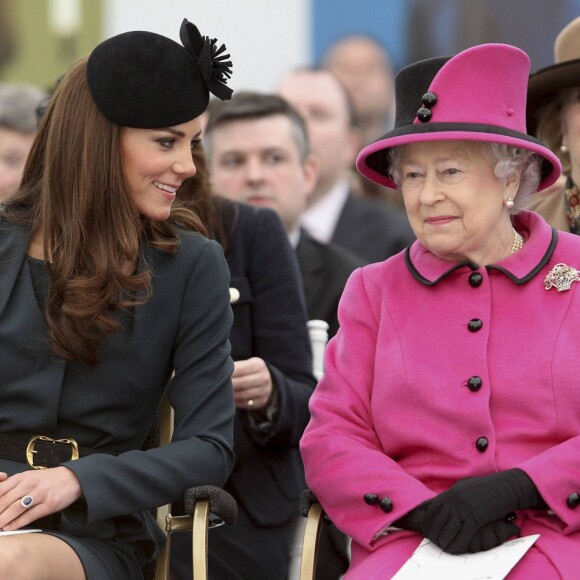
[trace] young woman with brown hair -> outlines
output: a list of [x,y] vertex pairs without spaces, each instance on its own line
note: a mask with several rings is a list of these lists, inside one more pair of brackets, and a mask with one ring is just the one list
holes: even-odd
[[[0,211],[0,365],[5,371],[0,379],[0,526],[5,532],[39,527],[43,532],[0,536],[0,578],[140,579],[142,564],[155,557],[164,538],[147,509],[179,499],[186,488],[203,483],[224,484],[233,465],[232,432],[234,409],[231,380],[232,368],[228,338],[231,324],[227,268],[220,245],[207,239],[198,216],[174,202],[179,184],[196,173],[190,150],[198,143],[201,130],[199,117],[207,106],[210,91],[224,99],[232,92],[223,84],[230,70],[214,41],[201,36],[194,25],[184,20],[181,30],[182,45],[150,32],[123,33],[104,42],[69,71],[59,83],[42,120],[19,189]],[[163,448],[141,450],[166,387],[176,420],[173,442]]]

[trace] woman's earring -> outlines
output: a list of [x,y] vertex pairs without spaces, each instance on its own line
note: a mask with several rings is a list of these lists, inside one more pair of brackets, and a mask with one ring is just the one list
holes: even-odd
[[565,154],[568,153],[568,147],[566,145],[562,144],[559,149],[560,149],[560,152]]
[[514,202],[513,198],[509,197],[504,203],[507,208],[510,209],[514,207]]

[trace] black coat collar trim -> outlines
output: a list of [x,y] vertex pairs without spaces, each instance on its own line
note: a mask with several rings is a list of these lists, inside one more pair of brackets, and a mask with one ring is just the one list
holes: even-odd
[[[502,272],[517,285],[521,285],[527,282],[537,275],[550,259],[556,247],[558,239],[558,233],[556,229],[551,228],[551,241],[546,251],[536,266],[524,276],[519,278],[505,268],[497,265],[489,265],[485,267],[488,271],[493,269]],[[410,255],[411,245],[405,249],[404,259],[406,265],[410,273],[417,281],[426,286],[434,286],[449,275],[462,267],[467,267],[474,271],[479,269],[478,265],[470,261],[464,261],[455,263],[435,280],[430,280],[421,275],[413,263]]]
[[537,275],[540,270],[545,266],[550,259],[556,247],[558,239],[558,234],[556,229],[552,228],[552,238],[549,246],[541,260],[526,276],[519,278],[514,275],[503,267],[495,265],[490,265],[486,267],[488,270],[495,269],[503,273],[517,285],[521,285],[527,282]]
[[426,286],[432,286],[436,284],[456,270],[465,266],[474,271],[479,268],[477,265],[470,261],[457,262],[440,276],[436,279],[432,281],[422,276],[413,264],[410,255],[411,246],[408,246],[405,250],[405,263],[410,272],[415,279]]

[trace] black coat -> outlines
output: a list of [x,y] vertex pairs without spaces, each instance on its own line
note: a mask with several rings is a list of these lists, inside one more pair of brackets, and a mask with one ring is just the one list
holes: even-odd
[[416,239],[410,226],[405,212],[398,207],[366,198],[349,194],[341,213],[332,237],[331,242],[348,250],[363,259],[365,263],[380,262],[399,252]]
[[239,204],[239,213],[226,255],[231,275],[231,285],[240,292],[240,299],[233,304],[234,322],[230,336],[233,360],[242,360],[256,356],[265,360],[273,378],[278,395],[278,411],[270,428],[262,433],[250,424],[247,411],[237,411],[234,432],[235,468],[226,486],[255,524],[265,526],[285,523],[298,515],[299,497],[305,485],[298,443],[309,419],[308,400],[315,386],[301,278],[295,253],[289,242],[280,218],[272,210]]
[[[64,463],[79,478],[85,499],[64,510],[59,531],[78,537],[110,539],[115,537],[124,542],[146,540],[149,556],[165,539],[147,509],[181,499],[186,487],[203,484],[224,485],[233,465],[232,438],[234,411],[231,380],[232,363],[228,338],[232,317],[229,305],[228,271],[220,245],[197,234],[182,232],[180,249],[174,256],[144,245],[139,268],[149,267],[153,275],[151,299],[129,311],[118,312],[122,330],[107,337],[103,344],[101,362],[93,367],[55,357],[48,347],[48,326],[36,299],[27,255],[28,229],[0,221],[0,433],[42,434],[55,438],[74,438],[80,446],[104,452]],[[153,422],[166,385],[169,398],[175,409],[175,426],[172,444],[144,451],[140,450]],[[26,470],[26,464],[0,458],[0,470],[13,473]]]
[[357,268],[363,266],[365,262],[352,254],[334,244],[324,244],[314,239],[306,231],[302,230],[296,251],[303,280],[308,318],[324,320],[329,324],[329,338],[335,335],[339,326],[337,314],[338,304],[348,277]]

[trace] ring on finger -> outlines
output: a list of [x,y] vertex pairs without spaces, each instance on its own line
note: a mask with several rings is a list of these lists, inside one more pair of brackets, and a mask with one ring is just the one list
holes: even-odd
[[26,509],[30,509],[34,502],[33,499],[34,498],[30,495],[26,495],[21,498],[20,503],[21,506]]
[[252,409],[254,407],[255,403],[253,399],[249,399],[247,402],[247,405],[248,409]]

